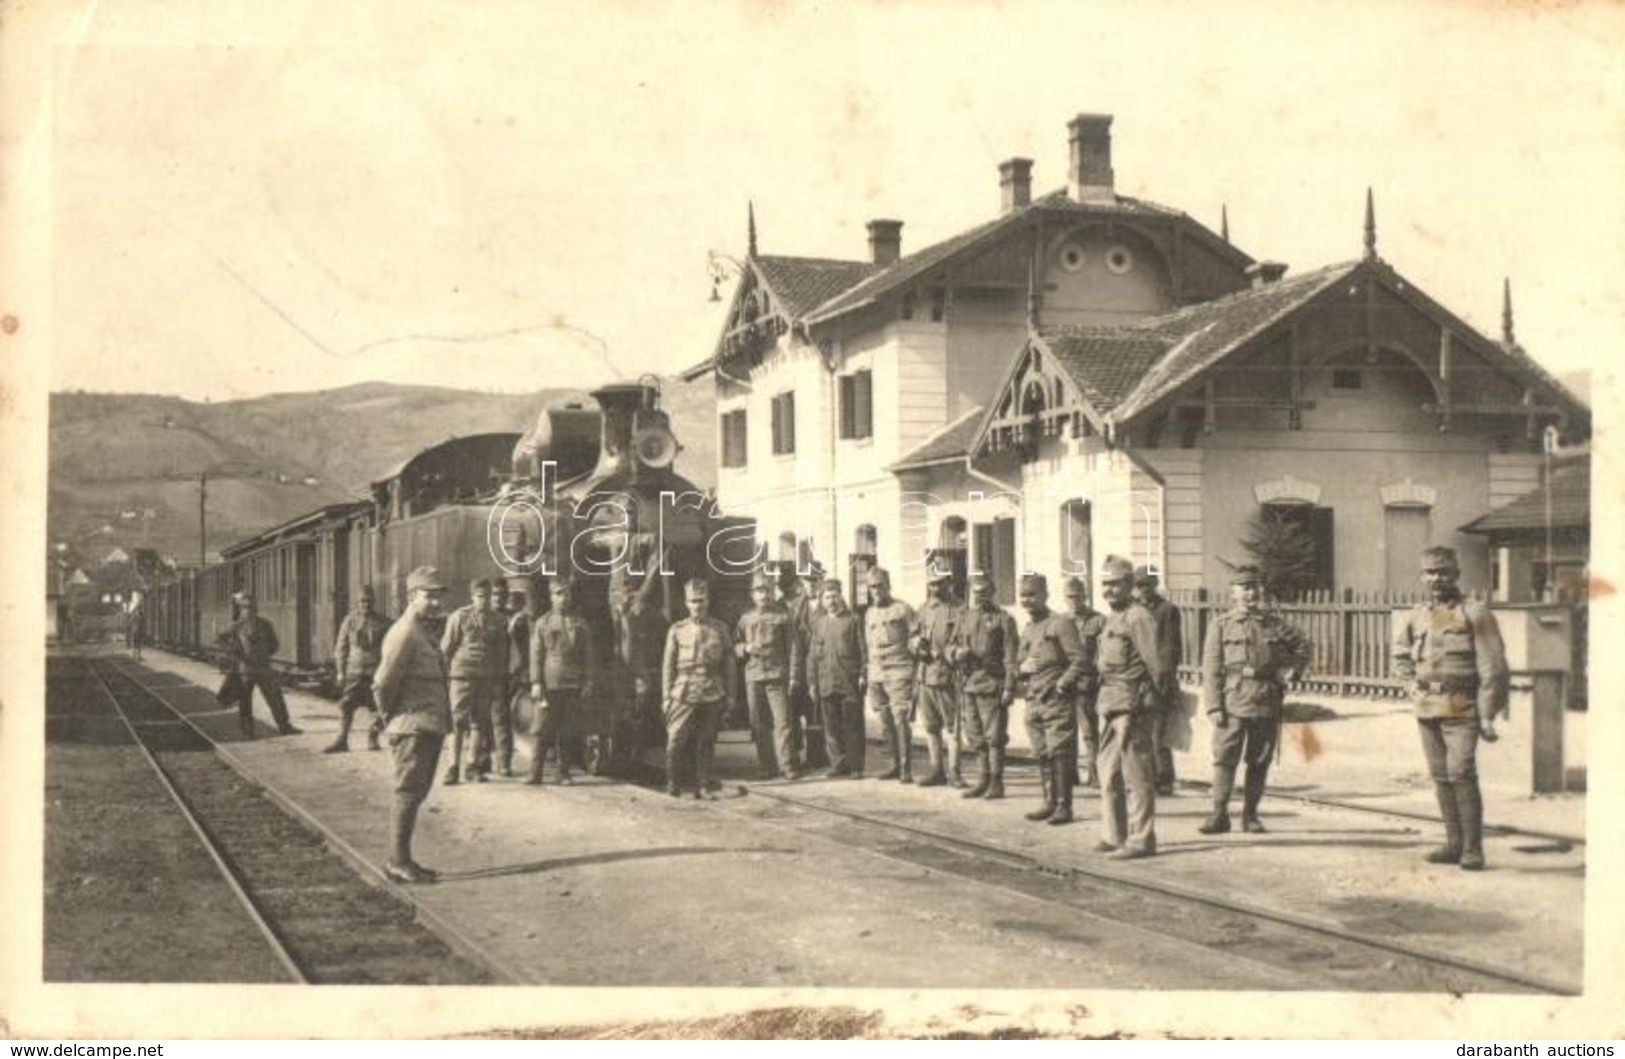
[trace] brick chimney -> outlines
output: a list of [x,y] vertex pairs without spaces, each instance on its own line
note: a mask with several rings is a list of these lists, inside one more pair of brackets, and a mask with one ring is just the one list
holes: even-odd
[[1278,282],[1286,273],[1288,266],[1284,263],[1272,261],[1259,261],[1249,266],[1246,270],[1246,275],[1250,278],[1252,288],[1257,289]]
[[1031,159],[1017,157],[1006,160],[999,165],[1001,196],[1001,213],[1006,214],[1031,204],[1031,171],[1033,163]]
[[901,256],[901,235],[902,221],[889,219],[877,219],[867,222],[871,261],[877,265],[886,266],[895,263]]
[[1074,201],[1114,201],[1114,176],[1111,161],[1111,145],[1110,128],[1113,119],[1111,115],[1078,114],[1069,124],[1070,139],[1069,194]]

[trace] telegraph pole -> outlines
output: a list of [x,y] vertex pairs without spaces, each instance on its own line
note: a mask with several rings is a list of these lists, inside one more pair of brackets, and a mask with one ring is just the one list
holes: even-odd
[[199,521],[200,569],[206,566],[206,509],[207,487],[207,470],[200,472]]

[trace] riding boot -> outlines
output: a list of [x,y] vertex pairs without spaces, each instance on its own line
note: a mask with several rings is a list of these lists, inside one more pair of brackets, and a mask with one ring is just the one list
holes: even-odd
[[912,770],[912,742],[910,726],[907,715],[898,718],[897,724],[898,728],[897,739],[900,764],[900,774],[898,778],[901,783],[910,784],[914,782]]
[[1476,871],[1484,869],[1485,861],[1482,845],[1482,798],[1476,777],[1453,783],[1459,815],[1462,845],[1461,849],[1460,866],[1463,870]]
[[945,786],[947,782],[943,761],[942,741],[940,736],[928,735],[927,742],[929,761],[931,770],[929,774],[919,782],[919,786],[924,787]]
[[1228,805],[1233,789],[1236,769],[1232,766],[1215,765],[1212,787],[1213,810],[1212,815],[1197,829],[1203,834],[1221,834],[1230,831],[1231,823],[1228,814]]
[[1054,826],[1067,824],[1073,821],[1072,804],[1073,783],[1076,756],[1074,751],[1068,751],[1053,758],[1053,782],[1056,794],[1056,804],[1053,812],[1048,819],[1048,824]]
[[986,794],[991,782],[991,767],[988,750],[983,749],[977,752],[979,768],[979,774],[976,784],[960,794],[962,798],[979,798]]
[[443,785],[458,785],[461,780],[461,768],[464,737],[463,732],[459,730],[453,730],[453,750],[450,763],[443,777]]
[[1097,762],[1098,752],[1098,738],[1092,734],[1084,733],[1082,737],[1083,773],[1081,786],[1092,789],[1099,787],[1098,768]]
[[991,776],[986,794],[983,796],[987,800],[998,800],[1005,798],[1005,793],[1003,781],[1004,759],[1004,751],[1002,747],[991,747],[988,752]]
[[1070,784],[1074,786],[1082,786],[1082,778],[1079,772],[1080,761],[1079,744],[1075,739],[1073,743],[1069,748],[1066,753],[1068,775]]
[[1056,794],[1052,758],[1048,755],[1042,755],[1038,762],[1038,773],[1041,785],[1043,802],[1039,808],[1024,814],[1024,818],[1031,821],[1045,821],[1056,811]]
[[1267,773],[1267,766],[1248,764],[1245,771],[1244,787],[1243,830],[1249,833],[1262,833],[1266,830],[1257,817],[1258,807],[1265,788]]
[[392,806],[391,822],[392,852],[391,863],[403,867],[412,863],[411,842],[417,811],[416,804],[407,804],[397,800]]
[[882,715],[885,741],[887,752],[891,762],[890,767],[875,778],[882,780],[888,780],[897,779],[901,773],[901,763],[898,752],[897,732],[891,719]]
[[954,788],[963,790],[969,786],[963,776],[962,765],[963,754],[957,733],[947,743],[949,759],[948,776],[948,782]]
[[1463,856],[1462,814],[1458,802],[1457,786],[1447,781],[1435,783],[1436,795],[1446,835],[1444,845],[1429,852],[1425,858],[1427,862],[1441,864],[1459,864]]

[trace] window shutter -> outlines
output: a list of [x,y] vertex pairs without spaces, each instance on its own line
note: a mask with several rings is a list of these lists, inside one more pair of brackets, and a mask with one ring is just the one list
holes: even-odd
[[852,437],[867,438],[873,435],[872,416],[872,371],[865,370],[857,373],[853,378],[854,404],[854,431]]
[[846,375],[839,378],[839,438],[848,439],[855,437],[855,390],[856,375]]

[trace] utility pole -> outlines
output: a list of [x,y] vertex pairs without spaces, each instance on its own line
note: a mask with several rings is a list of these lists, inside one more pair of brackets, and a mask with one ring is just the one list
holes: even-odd
[[206,566],[206,509],[207,487],[207,470],[200,472],[199,521],[200,569]]

